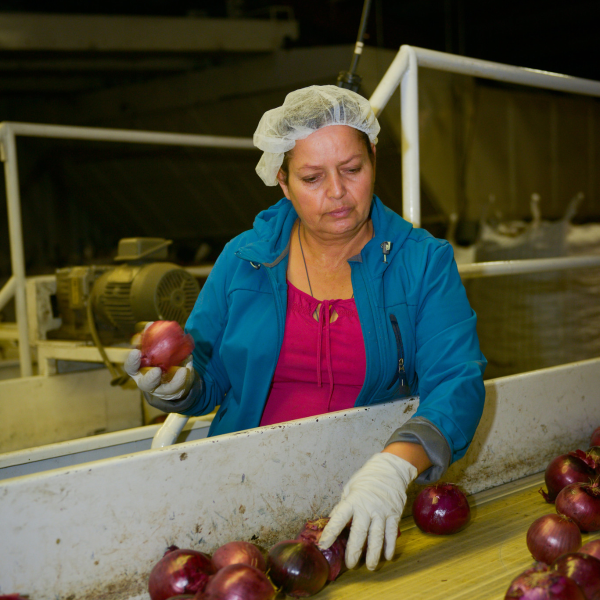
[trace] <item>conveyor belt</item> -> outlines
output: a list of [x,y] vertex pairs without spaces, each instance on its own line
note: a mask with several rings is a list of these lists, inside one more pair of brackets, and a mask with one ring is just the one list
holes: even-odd
[[[395,559],[371,573],[364,566],[343,574],[339,579],[317,595],[318,600],[459,600],[502,600],[512,579],[534,562],[526,546],[525,537],[530,524],[539,517],[556,511],[554,506],[546,503],[537,491],[544,484],[542,473],[469,497],[472,509],[471,522],[462,532],[449,536],[436,536],[422,533],[414,524],[412,518],[403,519],[401,526],[402,534],[398,541]],[[583,535],[583,543],[600,537],[600,532]]]

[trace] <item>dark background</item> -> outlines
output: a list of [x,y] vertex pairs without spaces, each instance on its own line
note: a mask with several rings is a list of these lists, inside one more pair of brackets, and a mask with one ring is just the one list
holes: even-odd
[[[251,226],[255,213],[280,198],[279,189],[264,187],[254,173],[256,155],[195,149],[138,147],[20,138],[18,142],[23,229],[28,274],[53,272],[56,267],[111,261],[120,238],[142,236],[173,238],[173,259],[182,263],[194,262],[198,247],[205,242],[212,248],[206,260],[214,260],[227,239]],[[599,0],[485,2],[470,0],[372,0],[365,40],[366,45],[394,50],[405,44],[503,63],[600,80],[597,45],[600,4]],[[238,115],[235,97],[219,98],[218,109],[227,116],[215,125],[211,106],[205,114],[200,105],[155,115],[115,99],[123,87],[175,74],[149,70],[88,68],[94,60],[103,61],[107,53],[89,51],[82,55],[1,50],[0,57],[0,119],[195,133],[251,136],[263,111],[280,103],[285,91],[275,77],[262,95],[250,96]],[[347,70],[351,61],[351,45],[356,39],[363,7],[363,0],[233,0],[88,0],[84,2],[71,0],[0,0],[0,12],[129,15],[199,18],[267,18],[276,6],[299,22],[299,39],[287,42],[288,49],[349,45],[338,68]],[[375,190],[396,210],[400,211],[400,151],[395,141],[382,134],[378,148],[378,186]],[[91,114],[85,121],[69,110],[86,93],[99,93],[116,89],[111,98],[117,106],[110,119]],[[423,225],[438,237],[446,237],[447,218],[422,184]],[[184,70],[195,73],[230,65],[243,58],[229,53],[207,53],[189,57]],[[0,212],[0,284],[10,273],[6,212]],[[465,245],[473,242],[477,225],[460,218],[456,240]],[[63,68],[63,59],[72,60],[80,67]],[[111,59],[133,62],[131,57],[114,55]],[[57,107],[56,116],[39,108]],[[507,86],[486,80],[481,85]]]
[[[391,49],[408,44],[485,59],[594,79],[600,79],[597,43],[600,18],[600,2],[596,0],[545,1],[509,0],[492,3],[479,0],[372,0],[366,43]],[[363,5],[362,0],[280,0],[276,3],[265,0],[149,0],[143,1],[89,0],[85,2],[70,0],[11,0],[0,2],[0,11],[87,14],[235,17],[264,16],[267,7],[275,5],[292,7],[301,29],[300,39],[293,45],[306,46],[352,43],[356,38]]]

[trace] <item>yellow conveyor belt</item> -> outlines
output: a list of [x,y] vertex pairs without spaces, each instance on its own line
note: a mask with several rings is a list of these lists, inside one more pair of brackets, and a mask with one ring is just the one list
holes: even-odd
[[[531,523],[540,516],[555,512],[554,506],[546,503],[537,491],[544,485],[543,472],[475,495],[469,498],[472,510],[470,523],[463,531],[447,536],[437,536],[422,533],[414,524],[412,518],[403,519],[401,526],[402,534],[398,541],[394,559],[390,562],[384,562],[377,571],[371,572],[363,565],[341,576],[315,597],[322,600],[502,600],[513,578],[534,563],[526,545],[526,533]],[[583,534],[583,543],[600,538],[600,531],[593,534]]]

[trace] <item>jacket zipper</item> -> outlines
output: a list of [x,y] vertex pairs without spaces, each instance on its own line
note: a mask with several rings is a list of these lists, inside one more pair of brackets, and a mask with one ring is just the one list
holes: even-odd
[[387,389],[389,390],[395,383],[397,379],[400,379],[400,386],[404,388],[405,384],[404,352],[404,350],[400,329],[396,316],[390,313],[390,319],[392,326],[395,335],[398,353],[398,371],[397,375]]

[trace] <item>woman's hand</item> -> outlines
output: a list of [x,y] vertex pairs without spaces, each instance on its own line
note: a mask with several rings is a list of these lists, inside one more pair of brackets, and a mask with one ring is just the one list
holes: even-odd
[[186,358],[182,366],[173,368],[174,373],[171,379],[167,382],[163,382],[163,375],[162,370],[158,367],[149,368],[145,373],[140,373],[141,354],[140,350],[134,349],[129,354],[124,364],[124,368],[126,372],[136,383],[141,391],[149,393],[163,400],[171,401],[178,400],[187,396],[194,382],[194,372],[191,354]]
[[373,456],[351,478],[343,489],[341,500],[331,512],[330,519],[320,539],[319,546],[326,549],[332,544],[351,519],[351,528],[346,550],[345,561],[348,568],[353,568],[358,562],[368,535],[368,543],[366,559],[367,568],[374,570],[378,563],[385,538],[385,557],[388,561],[393,557],[398,533],[398,526],[406,500],[406,488],[418,475],[417,468],[408,461],[389,452],[384,451]]

